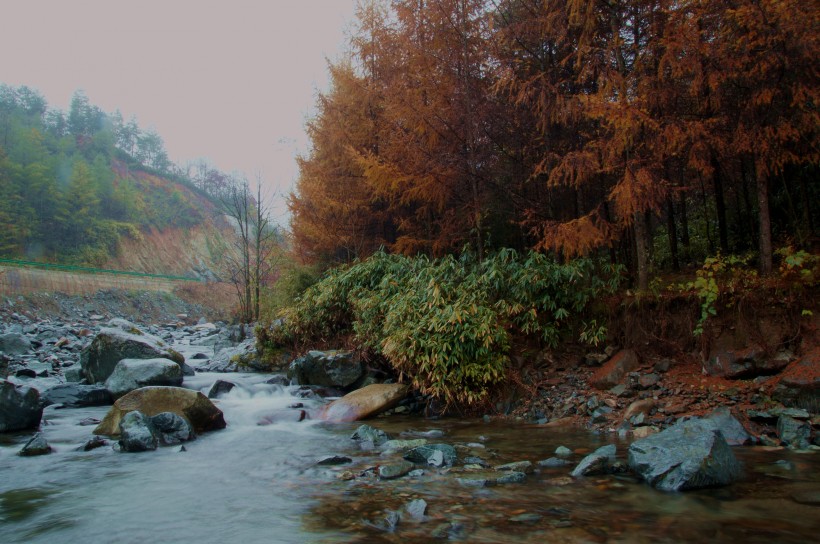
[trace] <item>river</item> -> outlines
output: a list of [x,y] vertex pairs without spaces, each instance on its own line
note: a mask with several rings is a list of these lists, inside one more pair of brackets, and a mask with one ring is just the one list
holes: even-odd
[[[816,506],[820,492],[820,460],[816,454],[746,447],[734,449],[744,466],[744,479],[726,488],[680,493],[660,493],[626,475],[609,475],[574,481],[567,476],[573,466],[539,470],[523,483],[483,488],[464,487],[455,479],[464,468],[443,469],[425,468],[423,475],[382,482],[367,475],[367,468],[401,458],[364,450],[349,437],[358,424],[331,424],[294,418],[260,426],[274,414],[296,413],[289,405],[301,401],[309,412],[321,401],[294,398],[286,387],[264,383],[270,376],[255,374],[203,374],[185,379],[185,387],[206,391],[217,378],[228,379],[240,385],[218,401],[228,425],[224,430],[205,434],[187,444],[144,453],[119,453],[109,445],[87,452],[80,451],[94,427],[79,425],[84,418],[102,418],[108,408],[45,409],[43,431],[55,451],[49,455],[21,459],[17,453],[31,433],[0,434],[0,542],[53,543],[95,542],[300,543],[368,542],[421,543],[439,538],[467,542],[815,542],[820,531],[820,509]],[[444,435],[434,440],[460,446],[460,454],[479,456],[494,465],[514,461],[547,459],[560,444],[574,450],[573,462],[598,446],[615,441],[622,459],[629,443],[579,430],[556,430],[510,422],[452,418],[433,421],[411,416],[393,416],[369,422],[401,439],[438,429]],[[398,511],[417,498],[427,503],[425,516],[420,521],[405,515],[394,527],[384,521],[390,511]],[[348,455],[353,463],[337,466],[316,466],[318,459],[331,454]],[[345,470],[357,477],[347,481],[339,477]]]

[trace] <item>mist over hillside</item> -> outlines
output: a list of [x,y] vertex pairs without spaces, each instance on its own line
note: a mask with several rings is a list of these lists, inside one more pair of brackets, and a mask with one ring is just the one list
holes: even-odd
[[134,118],[125,122],[119,112],[106,113],[90,103],[81,91],[74,94],[68,113],[50,107],[37,90],[0,84],[0,257],[165,273],[191,274],[200,277],[214,277],[213,264],[231,231],[219,213],[219,195],[238,180],[209,167],[205,161],[183,168],[170,163],[161,138],[155,131],[141,129]]

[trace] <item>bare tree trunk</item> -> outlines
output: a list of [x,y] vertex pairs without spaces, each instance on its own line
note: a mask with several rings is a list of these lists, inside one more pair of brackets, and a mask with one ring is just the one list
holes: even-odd
[[713,189],[715,194],[717,222],[718,226],[719,240],[721,251],[725,254],[729,254],[728,231],[726,216],[726,208],[723,185],[723,179],[720,165],[714,155],[711,160],[713,168]]
[[673,270],[676,271],[680,270],[680,265],[678,253],[678,247],[677,232],[673,200],[670,198],[667,202],[667,229],[672,265]]
[[648,277],[649,257],[646,220],[644,211],[635,212],[634,219],[635,246],[636,254],[636,264],[638,280],[637,288],[642,291],[648,289]]
[[770,275],[772,271],[772,252],[771,227],[769,203],[768,177],[755,172],[759,210],[759,245],[760,273],[764,276]]

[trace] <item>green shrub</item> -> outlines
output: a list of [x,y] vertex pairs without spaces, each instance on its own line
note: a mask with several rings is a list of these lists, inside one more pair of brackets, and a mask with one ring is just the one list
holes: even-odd
[[323,279],[306,290],[293,305],[280,312],[278,325],[261,327],[259,333],[260,344],[308,347],[310,343],[352,333],[363,348],[383,357],[402,375],[410,379],[419,390],[450,403],[475,404],[484,399],[492,386],[504,379],[512,337],[524,336],[537,339],[551,347],[575,331],[579,339],[591,344],[598,343],[606,334],[606,329],[595,320],[583,320],[584,314],[592,301],[617,287],[620,270],[610,267],[597,272],[592,260],[582,259],[563,264],[537,253],[519,254],[511,250],[504,250],[480,262],[470,253],[433,260],[422,256],[413,258],[379,252],[363,262],[330,271]]

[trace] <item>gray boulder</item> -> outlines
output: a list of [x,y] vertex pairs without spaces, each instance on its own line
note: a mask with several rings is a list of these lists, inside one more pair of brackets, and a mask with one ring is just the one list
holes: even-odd
[[754,441],[752,437],[743,426],[731,413],[727,407],[719,407],[703,420],[703,421],[713,424],[716,429],[720,430],[728,444],[731,446],[744,445],[750,444]]
[[36,456],[48,454],[52,452],[52,448],[48,443],[42,433],[36,433],[24,446],[19,453],[20,456]]
[[364,377],[365,369],[361,361],[355,360],[352,353],[337,351],[310,351],[308,354],[293,361],[288,369],[288,377],[302,385],[307,384],[331,387],[348,388]]
[[160,438],[160,433],[153,423],[150,417],[138,411],[133,411],[126,414],[121,420],[119,424],[120,436],[119,443],[121,451],[130,452],[136,452],[156,450],[158,446]]
[[180,386],[183,380],[182,371],[179,365],[173,361],[163,358],[153,359],[123,359],[116,366],[113,372],[106,380],[105,386],[111,393],[116,398],[136,389],[147,386]]
[[224,395],[230,392],[236,385],[231,382],[223,380],[217,380],[211,387],[207,395],[211,399],[219,398]]
[[196,437],[193,429],[186,419],[172,412],[162,412],[150,418],[154,426],[160,433],[160,440],[163,445],[175,445],[183,442],[192,440]]
[[661,432],[644,439],[632,443],[629,448],[628,462],[633,471],[655,488],[667,491],[678,491],[708,487],[727,485],[739,477],[741,470],[737,459],[720,431],[710,422],[696,419],[679,423]]
[[408,461],[402,460],[395,463],[390,463],[378,466],[378,475],[380,479],[385,480],[395,479],[404,476],[414,469],[414,464]]
[[31,343],[27,337],[22,334],[12,332],[10,333],[0,334],[0,352],[3,352],[9,355],[23,355],[32,349]]
[[113,372],[119,362],[124,359],[155,359],[160,358],[169,359],[181,366],[185,363],[183,356],[171,348],[160,339],[154,336],[142,332],[135,328],[128,332],[119,328],[104,328],[81,353],[80,361],[84,375],[90,383],[104,383]]
[[592,453],[583,458],[570,475],[575,478],[593,475],[604,474],[609,472],[611,464],[615,461],[616,447],[613,443],[599,448]]
[[104,406],[113,404],[114,400],[110,392],[105,386],[99,385],[82,385],[75,383],[67,383],[58,385],[44,391],[41,397],[41,402],[44,407],[56,404],[60,404],[66,407]]
[[451,466],[455,464],[457,460],[457,455],[455,450],[452,446],[445,444],[430,444],[414,448],[406,453],[403,458],[414,463],[429,464],[436,466]]
[[215,350],[215,354],[211,359],[196,367],[197,370],[205,372],[235,372],[239,371],[241,366],[252,367],[250,362],[256,359],[257,356],[255,344],[255,340],[249,339],[235,346]]
[[381,430],[365,424],[362,424],[351,436],[351,440],[362,441],[369,441],[375,446],[379,446],[389,441],[390,439],[389,435],[385,432]]
[[782,442],[791,448],[796,449],[806,449],[810,446],[811,426],[808,422],[802,421],[782,414],[778,419],[777,424],[777,434]]
[[39,392],[34,388],[23,386],[19,386],[7,381],[0,381],[0,432],[4,432],[37,428],[41,421],[43,409],[41,405]]

